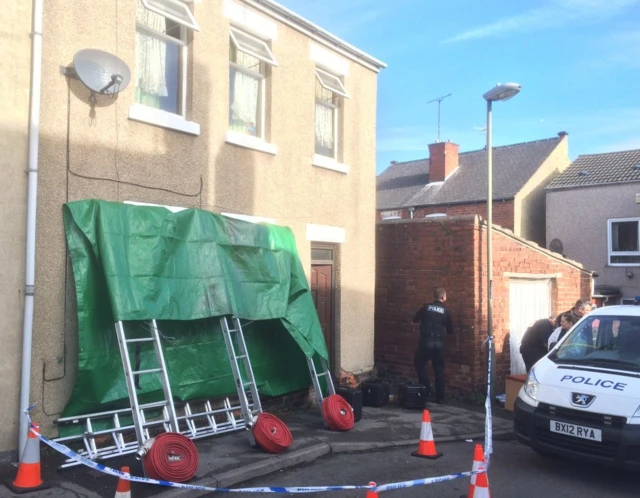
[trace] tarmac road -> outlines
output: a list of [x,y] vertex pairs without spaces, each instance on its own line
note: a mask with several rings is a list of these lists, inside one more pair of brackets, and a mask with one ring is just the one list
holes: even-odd
[[[627,498],[640,496],[640,483],[636,475],[596,465],[541,456],[515,441],[495,441],[494,452],[488,477],[493,498],[576,498]],[[471,469],[474,444],[461,442],[438,444],[438,450],[444,453],[443,457],[434,461],[410,457],[410,450],[404,449],[363,454],[330,455],[310,464],[240,484],[233,487],[335,485],[348,484],[367,484],[371,479],[379,484],[450,474]],[[432,496],[442,498],[459,498],[467,493],[470,480],[466,478],[427,486],[385,492],[383,498],[396,498]],[[356,497],[365,498],[365,490],[297,495],[303,497],[325,496],[339,498]]]

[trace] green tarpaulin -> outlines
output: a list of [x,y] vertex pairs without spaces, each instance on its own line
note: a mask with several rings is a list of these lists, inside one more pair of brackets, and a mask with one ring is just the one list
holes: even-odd
[[[67,242],[72,260],[76,291],[79,334],[78,374],[73,394],[64,411],[64,417],[130,406],[114,324],[123,320],[129,337],[149,336],[148,320],[157,319],[174,399],[183,401],[234,394],[235,386],[219,322],[221,315],[235,315],[241,319],[254,373],[262,395],[279,395],[306,387],[310,382],[305,357],[328,357],[326,347],[308,284],[298,255],[293,234],[289,228],[235,220],[198,209],[190,209],[174,213],[162,207],[147,207],[93,200],[65,203],[63,210]],[[138,393],[141,403],[161,398],[161,385],[156,376],[141,376]],[[156,367],[151,343],[147,347],[130,347],[131,358],[138,363],[140,369]]]

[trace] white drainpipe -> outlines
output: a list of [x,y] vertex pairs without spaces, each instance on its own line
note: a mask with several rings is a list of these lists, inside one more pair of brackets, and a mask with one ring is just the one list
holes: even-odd
[[32,25],[32,49],[30,95],[29,126],[28,178],[26,253],[25,301],[24,308],[21,384],[20,396],[19,456],[23,451],[27,437],[28,426],[26,417],[24,413],[30,403],[30,385],[34,299],[35,271],[36,208],[37,204],[37,178],[40,117],[40,104],[42,61],[43,0],[33,0]]

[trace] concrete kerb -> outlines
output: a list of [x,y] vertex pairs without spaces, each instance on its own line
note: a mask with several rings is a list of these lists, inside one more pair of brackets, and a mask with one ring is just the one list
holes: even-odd
[[[212,487],[223,487],[227,488],[252,479],[294,467],[301,464],[312,462],[323,456],[333,453],[338,454],[393,449],[402,447],[417,446],[419,439],[402,441],[384,442],[322,443],[281,455],[248,465],[211,477],[200,480],[191,484]],[[436,443],[459,442],[471,439],[484,439],[484,432],[458,436],[444,436],[437,439]],[[171,490],[171,497],[195,497],[205,495],[210,492],[187,490]],[[494,433],[494,438],[508,438],[512,435],[511,431],[498,431]]]

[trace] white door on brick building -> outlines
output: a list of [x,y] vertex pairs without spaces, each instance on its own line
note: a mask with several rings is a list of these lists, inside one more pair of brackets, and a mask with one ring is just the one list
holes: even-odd
[[510,339],[511,375],[526,373],[525,365],[519,350],[523,335],[529,326],[538,320],[550,316],[551,312],[551,281],[547,279],[523,279],[511,278],[509,285],[509,311],[510,317],[509,321]]

